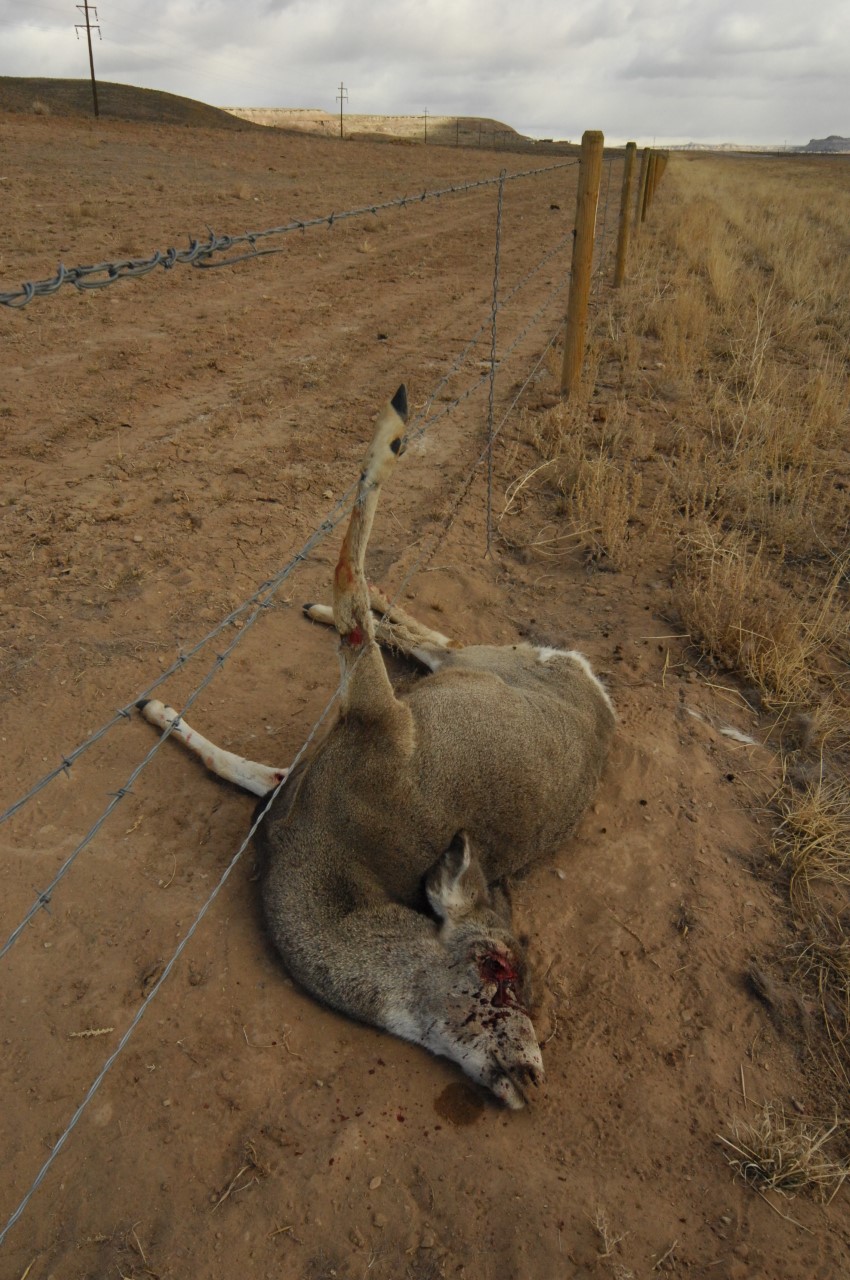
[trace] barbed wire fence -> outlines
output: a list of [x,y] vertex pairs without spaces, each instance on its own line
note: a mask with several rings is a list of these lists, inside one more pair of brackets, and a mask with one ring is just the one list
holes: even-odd
[[[275,227],[233,235],[218,235],[209,228],[209,239],[205,241],[191,239],[185,251],[174,248],[155,252],[146,258],[126,259],[67,268],[60,263],[54,277],[25,283],[17,290],[0,292],[0,306],[23,308],[36,298],[53,295],[65,285],[72,285],[80,291],[105,288],[121,280],[140,278],[160,267],[167,271],[179,265],[191,265],[197,268],[213,269],[283,252],[285,246],[257,247],[268,239],[324,226],[330,229],[337,224],[354,219],[375,217],[390,210],[414,206],[431,201],[576,166],[580,161],[571,159],[554,164],[471,181],[433,190],[423,190],[420,194],[399,196],[389,200],[306,219],[296,219]],[[249,251],[212,261],[215,255],[228,253],[241,245],[250,245]]]
[[[554,310],[573,279],[569,269],[499,353],[496,340],[504,332],[497,320],[543,269],[575,242],[572,229],[553,244],[508,293],[500,297],[500,271],[502,208],[506,183],[575,165],[575,159],[541,168],[422,193],[417,202],[487,186],[498,186],[492,306],[489,314],[430,392],[423,407],[407,427],[407,441],[414,443],[489,383],[487,427],[483,444],[453,493],[447,511],[413,565],[405,573],[389,608],[442,545],[481,467],[486,464],[488,549],[492,535],[493,450],[514,410],[562,334],[561,313]],[[0,815],[0,824],[9,821],[61,774],[67,774],[82,756],[120,723],[127,723],[136,704],[150,695],[235,623],[239,628],[183,702],[178,718],[182,718],[229,660],[239,644],[274,603],[281,586],[344,519],[354,501],[355,482],[343,494],[288,562],[171,664],[85,740],[69,752]],[[181,256],[172,250],[145,260],[60,270],[52,280],[30,283],[14,294],[0,294],[2,304],[19,308],[70,283],[79,288],[97,288],[182,261],[194,265],[227,265],[281,250],[277,248],[254,250],[257,239],[403,206],[413,201],[407,197],[239,237],[216,237]],[[284,781],[270,794],[156,980],[139,1005],[113,1051],[108,1055],[14,1211],[0,1230],[0,1246],[26,1210],[92,1100],[229,879]],[[38,913],[51,902],[52,895],[173,732],[176,721],[166,727],[61,864],[48,886],[38,893],[0,949],[0,959],[9,952]],[[495,409],[495,377],[546,317],[552,317],[551,333],[497,423]],[[449,401],[434,410],[435,401],[464,367],[488,328],[492,337],[488,368]],[[308,731],[291,764],[296,766],[312,745],[339,697],[339,685]],[[201,260],[213,253],[227,251],[241,243],[251,243],[252,251],[214,264]],[[611,160],[600,228],[602,258],[607,239]],[[89,276],[99,273],[104,277],[94,282]]]

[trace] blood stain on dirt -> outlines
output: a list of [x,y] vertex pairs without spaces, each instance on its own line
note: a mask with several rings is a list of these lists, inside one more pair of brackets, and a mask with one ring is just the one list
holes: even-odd
[[475,1090],[462,1081],[450,1083],[434,1100],[434,1109],[439,1116],[457,1126],[467,1126],[476,1122],[484,1112],[484,1103]]

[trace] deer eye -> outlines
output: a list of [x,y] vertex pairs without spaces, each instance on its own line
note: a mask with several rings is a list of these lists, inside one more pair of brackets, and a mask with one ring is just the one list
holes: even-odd
[[397,455],[399,452],[401,445],[401,437],[397,437],[390,442],[390,447],[393,453]]

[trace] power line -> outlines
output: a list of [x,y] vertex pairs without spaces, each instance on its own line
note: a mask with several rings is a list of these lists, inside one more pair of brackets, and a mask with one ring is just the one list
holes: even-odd
[[340,138],[342,139],[344,135],[343,128],[343,110],[344,104],[348,99],[348,92],[341,80],[337,97],[340,104]]
[[[90,12],[93,12],[96,20],[98,16],[96,7],[89,4],[89,0],[83,0],[83,3],[75,5],[84,15],[85,20],[84,24],[75,24],[75,31],[78,41],[80,29],[85,26],[88,48],[94,113],[95,117],[99,118],[99,109],[94,65],[91,33],[93,29],[90,19]],[[103,39],[98,21],[93,28],[97,30],[99,39]]]

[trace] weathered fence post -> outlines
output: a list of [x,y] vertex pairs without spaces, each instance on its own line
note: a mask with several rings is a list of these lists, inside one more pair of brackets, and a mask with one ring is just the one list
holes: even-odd
[[618,237],[613,285],[617,288],[621,287],[625,279],[626,263],[629,240],[630,224],[630,209],[636,146],[636,142],[628,142],[626,146],[620,207]]
[[633,227],[634,231],[638,232],[644,216],[644,203],[651,148],[645,147],[642,153],[638,190],[635,209]]
[[656,181],[657,165],[657,158],[658,154],[653,148],[650,152],[647,168],[647,172],[641,216],[641,221],[645,221],[652,203]]
[[605,137],[601,131],[586,131],[582,138],[570,286],[566,320],[565,341],[561,379],[561,393],[568,396],[578,388],[584,360],[596,217]]

